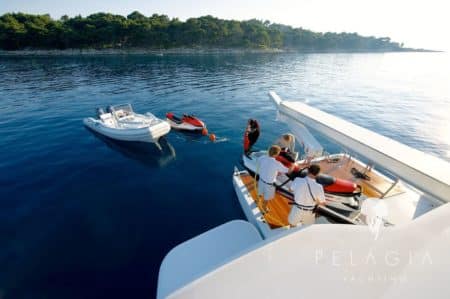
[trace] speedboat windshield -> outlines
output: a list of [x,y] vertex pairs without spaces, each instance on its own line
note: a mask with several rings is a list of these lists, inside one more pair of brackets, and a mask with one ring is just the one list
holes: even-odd
[[133,115],[134,113],[131,105],[129,104],[118,104],[120,105],[115,105],[110,107],[111,112],[115,117],[119,119],[123,117]]
[[111,110],[114,111],[118,111],[120,110],[128,112],[133,112],[133,110],[131,104],[121,104],[117,105],[111,106]]
[[133,110],[131,104],[121,104],[117,105],[111,106],[111,111],[114,112],[121,111],[126,112],[133,113]]

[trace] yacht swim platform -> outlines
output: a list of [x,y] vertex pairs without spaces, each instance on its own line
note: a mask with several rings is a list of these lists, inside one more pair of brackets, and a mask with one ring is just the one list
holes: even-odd
[[[352,181],[361,186],[361,195],[353,197],[357,202],[356,207],[345,203],[349,198],[325,192],[326,205],[317,207],[316,223],[323,224],[341,223],[359,225],[367,225],[366,216],[361,211],[362,205],[366,199],[381,201],[385,204],[389,212],[387,216],[383,218],[384,226],[389,226],[407,223],[435,208],[430,198],[413,187],[399,180],[394,180],[370,166],[347,154],[342,153],[315,158],[309,163],[320,165],[322,173]],[[263,215],[257,203],[257,183],[253,172],[235,170],[233,176],[233,184],[239,201],[248,221],[255,225],[265,239],[294,229],[289,227],[288,216],[292,208],[293,194],[288,190],[292,181],[287,181],[288,177],[282,173],[277,176],[276,184],[284,187],[278,187],[274,199],[268,202],[269,213]],[[250,155],[254,161],[258,156],[266,154],[266,152],[255,152]],[[367,177],[364,179],[351,173],[355,170]],[[299,165],[304,161],[298,161]],[[295,230],[302,228],[298,226]]]
[[[268,202],[269,212],[263,215],[260,207],[257,201],[257,184],[253,176],[246,171],[240,171],[236,169],[233,176],[233,184],[241,206],[249,222],[253,224],[260,232],[264,239],[297,230],[302,228],[302,226],[298,226],[294,228],[289,228],[288,216],[293,206],[289,203],[292,202],[292,197],[284,192],[277,190],[273,199]],[[349,209],[345,211],[333,208],[333,203],[329,206],[322,206],[318,207],[316,218],[316,223],[325,224],[338,223],[355,224],[364,224],[360,214],[359,210]],[[328,200],[331,197],[326,196]]]
[[[376,170],[372,167],[368,167],[362,162],[347,154],[335,154],[314,159],[310,162],[320,166],[323,173],[354,182],[361,187],[361,195],[354,197],[343,197],[335,194],[325,193],[327,202],[326,206],[318,207],[318,214],[317,223],[332,223],[365,224],[364,215],[361,215],[361,204],[364,199],[369,198],[382,200],[383,199],[401,197],[412,192],[403,183],[391,179]],[[244,210],[255,210],[251,217],[259,218],[255,222],[265,222],[272,230],[281,227],[285,227],[289,225],[287,220],[292,206],[293,195],[289,192],[289,188],[292,182],[288,180],[287,176],[283,174],[278,174],[276,184],[284,187],[279,187],[273,200],[269,201],[268,206],[271,211],[263,216],[260,210],[260,207],[256,204],[257,200],[255,174],[244,171],[235,171],[234,185],[237,193],[243,197],[251,198],[251,200],[240,198],[241,205]],[[262,151],[251,153],[249,156],[254,160],[267,153]],[[352,206],[345,204],[348,199],[354,199],[358,205]],[[365,179],[355,176],[351,170],[356,170],[365,176]],[[308,164],[299,161],[300,168],[306,167]],[[246,165],[249,166],[251,162],[246,161]],[[385,222],[390,225],[390,220]],[[266,226],[260,223],[259,226]]]
[[[258,203],[257,198],[257,183],[254,178],[246,171],[242,171],[235,174],[242,182],[244,188],[245,186],[244,192],[253,200],[248,202],[250,204],[249,208],[255,210],[255,216],[260,215],[259,219],[262,223],[266,223],[271,230],[280,228],[287,229],[289,225],[288,216],[292,208],[292,197],[284,192],[277,191],[274,198],[268,202],[269,213],[263,214],[261,212],[261,208]],[[351,212],[343,213],[339,213],[328,207],[320,207],[318,213],[317,223],[329,223],[342,222],[351,224],[355,224],[359,223],[357,219],[359,212],[354,210],[348,210]],[[326,199],[331,199],[328,195]]]

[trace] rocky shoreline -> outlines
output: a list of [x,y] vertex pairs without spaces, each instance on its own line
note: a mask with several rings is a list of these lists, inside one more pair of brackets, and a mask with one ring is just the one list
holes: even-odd
[[86,56],[109,55],[151,55],[155,56],[172,55],[176,54],[181,55],[185,54],[190,55],[217,54],[249,54],[272,53],[372,53],[395,52],[440,52],[431,50],[404,48],[400,50],[371,51],[334,49],[325,51],[315,50],[280,49],[273,48],[269,49],[257,49],[235,48],[173,48],[169,49],[66,49],[62,50],[56,49],[42,50],[44,49],[7,50],[0,50],[0,56],[77,56],[81,55]]
[[209,49],[203,48],[173,48],[171,49],[94,49],[68,49],[60,50],[54,49],[50,50],[32,49],[8,51],[4,50],[0,50],[0,55],[9,56],[70,56],[87,55],[85,56],[94,55],[153,55],[158,56],[170,54],[187,54],[191,55],[198,54],[230,54],[253,53],[281,53],[287,51],[280,49],[227,49],[213,48]]

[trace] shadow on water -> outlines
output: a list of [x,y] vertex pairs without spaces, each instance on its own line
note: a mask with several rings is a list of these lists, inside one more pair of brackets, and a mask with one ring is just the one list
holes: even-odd
[[176,138],[185,141],[192,142],[196,142],[200,141],[206,137],[199,132],[183,130],[179,130],[173,129],[172,130],[175,134]]
[[176,153],[174,148],[165,137],[161,137],[158,142],[161,148],[158,148],[155,144],[144,142],[122,141],[112,139],[98,133],[86,127],[84,127],[95,136],[106,144],[110,148],[126,157],[134,160],[150,168],[159,168],[164,167],[176,159]]

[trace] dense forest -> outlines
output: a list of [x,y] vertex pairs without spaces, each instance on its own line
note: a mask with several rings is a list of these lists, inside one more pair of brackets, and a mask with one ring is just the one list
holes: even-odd
[[135,48],[162,49],[182,47],[197,48],[223,48],[286,49],[308,51],[394,51],[403,49],[403,45],[393,42],[388,38],[363,37],[355,33],[321,33],[299,28],[257,20],[240,21],[220,19],[210,16],[189,19],[184,22],[176,18],[171,19],[164,15],[153,14],[149,18],[136,11],[126,17],[107,13],[96,13],[86,17],[78,16],[71,18],[65,15],[58,20],[52,19],[48,14],[42,15],[33,15],[21,13],[8,13],[0,16],[0,48],[6,50],[33,49],[126,49]]

